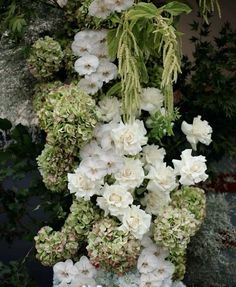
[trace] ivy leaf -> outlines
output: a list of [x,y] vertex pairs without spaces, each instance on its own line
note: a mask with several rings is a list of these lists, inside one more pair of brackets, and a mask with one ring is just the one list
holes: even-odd
[[183,13],[189,14],[192,10],[189,6],[183,3],[177,2],[178,1],[173,1],[161,7],[163,10],[164,11],[169,13],[173,16],[177,16]]

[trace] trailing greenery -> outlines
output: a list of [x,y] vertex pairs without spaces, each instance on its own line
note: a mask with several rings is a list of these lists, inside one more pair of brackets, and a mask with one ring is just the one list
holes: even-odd
[[12,261],[7,264],[2,264],[4,263],[0,262],[0,274],[1,286],[4,287],[35,287],[37,286],[30,276],[26,267],[22,262],[18,261]]
[[218,0],[199,0],[199,9],[202,16],[206,23],[209,24],[208,18],[209,16],[209,14],[212,14],[216,9],[220,18],[221,16],[221,10],[220,5]]

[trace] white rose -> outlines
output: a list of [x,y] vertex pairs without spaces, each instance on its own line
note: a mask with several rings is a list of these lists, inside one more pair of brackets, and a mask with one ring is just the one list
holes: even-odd
[[203,156],[193,156],[191,155],[192,151],[191,149],[187,149],[182,152],[181,156],[181,160],[174,160],[172,161],[174,165],[176,174],[181,176],[179,182],[183,185],[192,185],[199,182],[204,181],[208,178],[208,175],[204,172],[208,169],[205,163],[207,159]]
[[174,171],[170,166],[166,167],[165,163],[158,162],[153,166],[150,167],[150,170],[146,178],[150,179],[148,184],[147,186],[147,190],[154,192],[159,192],[157,191],[165,192],[169,192],[175,189],[178,185],[176,181],[176,176]]
[[132,205],[132,206],[126,209],[122,219],[122,226],[119,228],[124,231],[129,231],[133,234],[135,238],[141,240],[144,234],[149,230],[151,223],[151,216],[144,211],[138,206]]
[[109,211],[111,215],[118,216],[123,214],[130,204],[132,204],[133,200],[133,199],[132,195],[128,192],[126,187],[116,184],[110,185],[110,186],[106,184],[102,192],[103,198],[97,198],[97,202],[99,206],[107,212],[107,210]]
[[94,131],[94,135],[98,142],[104,150],[108,150],[114,148],[114,143],[111,134],[112,129],[114,129],[118,127],[118,124],[113,122],[109,122],[111,123],[96,126],[96,127]]
[[149,168],[150,165],[155,165],[155,163],[162,162],[163,162],[164,158],[166,154],[166,152],[164,148],[159,148],[159,146],[153,144],[151,145],[147,145],[143,147],[142,153],[145,164],[147,164]]
[[118,173],[114,174],[114,176],[118,184],[120,184],[132,189],[141,185],[144,179],[144,172],[142,167],[142,163],[139,159],[125,158],[124,161],[124,165],[123,167]]
[[128,123],[124,124],[123,122],[120,123],[117,128],[112,129],[111,134],[111,136],[114,142],[116,150],[120,153],[126,155],[135,155],[139,153],[142,149],[142,146],[146,144],[147,142],[147,137],[145,137],[146,133],[143,122],[139,120],[136,120],[136,121],[132,123]]
[[103,180],[104,176],[106,176],[107,172],[107,167],[104,161],[103,161],[97,156],[92,156],[94,157],[89,157],[82,160],[80,163],[79,169],[81,173],[85,174],[88,177],[93,181],[99,180]]
[[102,118],[100,119],[106,122],[112,121],[116,121],[116,122],[120,121],[120,107],[121,105],[118,99],[114,97],[105,97],[98,103],[99,107],[98,106],[98,111],[100,114],[100,116],[98,117]]
[[184,121],[182,123],[181,128],[184,134],[185,134],[188,141],[191,145],[194,151],[195,150],[196,150],[197,143],[200,142],[206,145],[208,145],[210,144],[212,140],[211,139],[212,129],[208,122],[204,120],[204,121],[201,120],[201,116],[198,116],[193,119],[193,124],[191,125]]
[[141,97],[141,104],[140,102],[141,109],[147,111],[151,114],[155,113],[156,111],[160,110],[163,105],[164,97],[159,89],[153,88],[144,88]]
[[73,173],[68,173],[68,188],[70,192],[71,193],[75,193],[76,198],[80,198],[82,197],[87,200],[89,200],[91,196],[95,194],[99,194],[100,188],[101,190],[102,182],[100,181],[94,181],[92,180],[80,171],[80,169],[78,169],[72,174]]

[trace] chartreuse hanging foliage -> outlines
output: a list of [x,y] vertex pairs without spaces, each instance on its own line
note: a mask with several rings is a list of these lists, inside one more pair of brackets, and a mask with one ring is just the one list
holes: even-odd
[[119,24],[117,29],[109,31],[108,43],[110,55],[113,59],[116,54],[119,62],[119,73],[121,77],[122,88],[121,91],[123,99],[123,111],[125,120],[130,119],[136,115],[139,109],[141,83],[148,83],[148,75],[145,64],[151,56],[160,57],[162,58],[163,69],[161,83],[161,88],[165,96],[165,106],[170,114],[173,112],[173,91],[172,86],[181,70],[180,65],[181,58],[180,43],[179,38],[180,34],[173,25],[174,17],[184,13],[188,13],[192,10],[185,4],[177,2],[171,2],[159,8],[153,4],[140,2],[123,14],[121,19],[114,17],[113,22],[117,21]]

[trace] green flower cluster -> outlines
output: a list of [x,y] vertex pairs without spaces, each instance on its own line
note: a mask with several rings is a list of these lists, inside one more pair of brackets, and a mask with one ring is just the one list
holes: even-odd
[[53,191],[64,191],[67,185],[67,173],[73,171],[77,164],[78,152],[80,147],[91,139],[93,135],[93,130],[97,122],[96,102],[88,95],[79,89],[75,84],[65,85],[57,81],[56,82],[47,84],[39,85],[36,89],[34,100],[34,104],[39,120],[40,127],[47,132],[47,144],[41,155],[38,158],[38,163],[40,171],[43,177],[43,180],[47,188]]
[[113,272],[119,275],[123,274],[131,269],[136,266],[138,257],[140,252],[140,241],[134,238],[130,233],[126,233],[120,230],[118,230],[118,226],[117,222],[109,218],[105,218],[100,221],[96,223],[93,227],[92,231],[88,235],[88,244],[87,248],[90,260],[95,266],[98,266],[105,270],[109,272]]
[[70,153],[60,147],[46,144],[44,149],[41,154],[37,159],[39,169],[41,174],[43,178],[43,182],[48,189],[54,192],[61,192],[65,190],[67,186],[67,173],[73,170],[79,164],[76,162],[76,158],[73,153]]
[[43,37],[45,38],[41,38],[35,42],[32,48],[30,56],[28,60],[32,74],[37,78],[41,79],[50,78],[56,72],[58,72],[61,66],[63,58],[64,55],[61,47],[59,43],[48,36]]
[[97,207],[90,202],[92,201],[87,201],[83,199],[79,199],[81,200],[75,200],[70,208],[70,213],[67,218],[64,225],[63,229],[67,230],[68,233],[72,233],[71,232],[75,233],[75,234],[79,241],[87,240],[86,239],[94,223],[98,221],[100,219],[101,215],[101,210]]
[[46,266],[52,266],[59,261],[70,259],[72,255],[76,253],[79,247],[78,243],[75,239],[74,233],[67,234],[63,231],[54,231],[50,226],[45,226],[39,230],[38,235],[34,238],[36,243],[35,246],[37,251],[36,258],[41,261],[42,264]]
[[46,131],[49,131],[50,128],[53,124],[53,110],[56,103],[60,98],[62,96],[61,94],[57,92],[58,88],[62,86],[63,84],[59,81],[54,81],[56,82],[42,83],[36,85],[35,90],[33,101],[33,105],[34,109],[37,114],[39,121],[39,126]]
[[195,233],[198,223],[193,214],[185,208],[176,208],[169,206],[161,212],[157,218],[154,222],[154,226],[153,233],[155,242],[159,245],[162,245],[166,247],[171,250],[172,249],[181,246],[184,248],[186,248],[191,236]]
[[173,207],[180,208],[185,208],[191,212],[195,216],[196,220],[198,220],[200,226],[205,216],[206,203],[206,199],[204,190],[201,189],[196,187],[187,186],[183,186],[180,190],[174,191],[171,195],[172,201],[171,203]]
[[74,201],[70,209],[70,213],[67,218],[64,225],[60,231],[55,231],[50,227],[46,226],[40,229],[37,236],[35,237],[36,247],[37,253],[36,258],[40,260],[44,266],[53,266],[56,262],[66,260],[66,259],[77,258],[78,251],[81,246],[86,239],[86,236],[91,229],[94,222],[100,218],[100,214],[96,206],[94,206],[91,202],[81,199],[78,201]]
[[163,210],[154,222],[153,230],[153,234],[154,240],[157,244],[165,247],[169,249],[170,255],[170,260],[175,264],[176,270],[174,276],[175,279],[182,279],[184,275],[185,271],[185,252],[187,245],[190,241],[190,237],[194,235],[199,225],[199,221],[195,219],[195,215],[185,208],[177,208],[170,206]]
[[184,249],[180,247],[181,248],[176,248],[170,251],[169,255],[167,259],[168,260],[172,262],[175,266],[175,272],[173,275],[172,279],[178,281],[183,279],[186,271],[186,249]]
[[[54,145],[62,145],[66,148],[70,147],[74,148],[75,147],[79,148],[86,143],[92,138],[93,134],[93,130],[97,123],[97,117],[96,104],[94,100],[86,93],[78,88],[74,83],[69,85],[64,85],[55,91],[50,93],[49,96],[51,98],[59,98],[55,103],[52,116],[53,124],[48,132],[48,136],[47,138],[48,142]],[[51,107],[49,103],[49,111]]]

